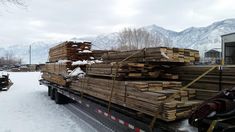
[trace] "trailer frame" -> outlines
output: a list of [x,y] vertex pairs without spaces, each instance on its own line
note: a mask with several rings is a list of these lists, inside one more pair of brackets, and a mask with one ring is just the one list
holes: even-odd
[[[111,104],[110,108],[110,112],[108,108],[109,103],[106,101],[85,94],[68,88],[69,87],[60,86],[56,84],[42,79],[43,80],[39,80],[40,85],[44,85],[48,87],[48,95],[58,104],[67,104],[68,100],[72,100],[76,107],[78,109],[95,119],[107,127],[114,131],[141,132],[149,132],[147,131],[156,132],[168,131],[171,132],[180,132],[181,130],[176,128],[182,123],[186,120],[181,120],[173,122],[164,122],[166,121],[157,120],[155,124],[153,130],[149,125],[153,118],[149,117],[138,117],[134,111],[123,106],[115,105],[116,104]],[[98,125],[93,122],[92,125]]]

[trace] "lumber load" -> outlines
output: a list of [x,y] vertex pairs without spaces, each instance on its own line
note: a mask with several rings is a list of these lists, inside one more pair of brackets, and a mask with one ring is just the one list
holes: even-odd
[[[161,114],[160,119],[167,121],[171,121],[187,116],[191,111],[193,107],[196,103],[188,104],[189,91],[179,91],[175,89],[182,87],[181,82],[169,81],[118,81],[109,79],[105,79],[89,77],[85,77],[78,80],[73,80],[70,88],[74,90],[103,100],[108,101],[111,95],[111,91],[113,87],[113,92],[111,100],[112,103],[129,108],[130,109],[143,113],[147,115],[154,116],[158,110]],[[177,95],[169,102],[163,103],[163,101],[167,99],[170,95],[175,94]]]
[[72,66],[72,62],[68,61],[69,62],[61,63],[46,63],[42,70],[42,72],[52,73],[58,75],[60,75],[64,77],[68,76],[70,72],[76,68],[76,66]]
[[50,47],[49,56],[49,63],[46,63],[43,69],[42,68],[43,76],[42,74],[43,79],[56,84],[64,86],[69,86],[70,83],[72,79],[76,79],[85,75],[85,69],[86,69],[85,65],[100,62],[99,60],[95,60],[95,59],[96,58],[92,57],[91,44],[90,42],[77,42],[67,41],[62,43],[51,48]]
[[118,62],[128,58],[126,61],[137,62],[169,62],[188,63],[194,63],[199,61],[199,51],[189,49],[177,48],[159,47],[154,47],[152,48],[148,48],[140,50],[122,51],[117,52],[113,52],[105,53],[102,57],[105,62]]
[[[195,89],[196,91],[196,98],[199,99],[204,99],[202,100],[208,99],[215,96],[219,92],[222,90],[226,89],[230,89],[234,87],[235,87],[235,66],[230,65],[226,66],[222,66],[221,68],[216,68],[212,71],[190,86],[190,89]],[[173,73],[179,75],[179,81],[183,81],[183,85],[185,85],[192,81],[209,69],[214,66],[212,65],[207,65],[199,66],[201,65],[196,65],[194,66],[186,66],[176,67],[170,70],[172,71],[169,71]]]
[[[115,63],[98,63],[86,66],[86,71],[87,75],[91,76],[104,77],[113,77],[115,76],[117,80],[122,80],[137,79],[141,80],[145,79],[158,80],[177,80],[179,75],[168,73],[168,68],[162,67],[161,65],[157,64],[142,63],[138,63],[126,62],[128,63],[123,63],[119,64]],[[167,66],[170,67],[171,67],[171,65]]]
[[110,50],[92,50],[92,57],[93,55],[94,59],[99,60],[101,59],[103,54],[110,52],[114,52]]
[[68,86],[69,85],[71,81],[66,80],[66,78],[60,75],[58,75],[51,73],[43,72],[42,77],[43,79],[53,83],[57,84],[61,86]]
[[130,78],[141,79],[151,79],[158,78],[160,74],[161,70],[158,65],[153,65],[141,63],[127,63],[117,64],[119,65],[108,63],[110,64],[104,63],[100,63],[102,64],[97,64],[87,65],[87,75],[93,76],[110,77],[116,76],[119,80],[130,79]]
[[52,62],[56,62],[60,60],[70,60],[74,61],[81,60],[86,60],[90,59],[91,55],[91,43],[89,42],[80,42],[76,43],[71,41],[66,41],[54,47],[50,48],[49,53],[49,61]]

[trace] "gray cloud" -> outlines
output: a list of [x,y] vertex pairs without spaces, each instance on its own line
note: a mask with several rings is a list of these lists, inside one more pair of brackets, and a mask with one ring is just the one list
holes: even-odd
[[0,44],[1,46],[13,44],[26,43],[42,40],[62,40],[74,37],[94,35],[102,33],[108,33],[118,31],[124,27],[128,26],[135,27],[139,27],[154,24],[173,30],[179,31],[192,26],[205,26],[210,24],[215,21],[235,17],[235,8],[232,7],[235,3],[233,0],[29,0],[25,0],[27,5],[27,9],[11,6],[9,5],[0,9],[1,14],[0,19],[1,30],[0,35]]

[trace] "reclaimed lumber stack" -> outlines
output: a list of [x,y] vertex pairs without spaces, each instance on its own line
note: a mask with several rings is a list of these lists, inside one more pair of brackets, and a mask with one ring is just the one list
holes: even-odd
[[[63,86],[69,86],[74,75],[75,70],[83,71],[81,69],[85,70],[85,65],[81,66],[77,65],[73,65],[74,62],[79,61],[89,60],[92,56],[92,51],[90,51],[91,47],[91,43],[89,42],[78,42],[66,41],[56,46],[51,48],[49,51],[49,62],[45,64],[45,65],[42,71],[43,73],[42,78],[50,82]],[[83,74],[83,72],[80,73]]]
[[109,63],[102,63],[100,64],[95,64],[87,66],[87,74],[91,76],[96,76],[111,77],[116,75],[119,81],[120,80],[133,78],[138,79],[151,79],[159,77],[161,70],[158,65],[154,65],[141,63],[123,63],[118,65]]
[[42,78],[50,82],[57,84],[61,86],[68,86],[68,83],[65,77],[60,75],[58,75],[51,73],[44,72],[42,75]]
[[90,59],[91,55],[91,43],[89,42],[80,42],[76,43],[71,41],[66,41],[54,47],[49,50],[49,61],[52,62],[56,62],[60,60],[69,60],[73,61],[82,60],[86,60]]
[[[205,76],[203,77],[192,85],[190,88],[196,90],[196,98],[199,99],[204,99],[202,100],[208,99],[214,96],[220,92],[221,90],[228,89],[235,87],[235,66],[229,65],[225,66],[220,67],[222,68],[216,68]],[[184,85],[192,81],[209,69],[214,66],[212,65],[205,65],[199,66],[201,65],[197,65],[193,66],[188,66],[176,67],[171,70],[174,74],[178,74],[179,76],[179,81],[182,81]]]
[[129,57],[130,58],[126,61],[135,62],[170,62],[189,63],[194,63],[199,61],[199,52],[195,50],[179,48],[158,47],[157,47],[152,47],[154,48],[148,48],[139,50],[135,50],[118,52],[109,52],[103,55],[102,57],[104,61],[111,62],[118,62],[123,60]]
[[[167,121],[173,121],[187,116],[198,102],[190,100],[196,95],[195,90],[190,89],[184,90],[180,90],[183,84],[179,81],[173,81],[179,78],[178,74],[168,72],[168,68],[177,67],[177,65],[181,65],[197,63],[199,60],[199,55],[198,51],[186,49],[159,47],[155,47],[151,48],[147,48],[143,50],[137,50],[113,52],[105,53],[102,57],[104,63],[98,64],[86,65],[86,77],[78,80],[73,80],[70,86],[71,89],[107,101],[111,98],[111,103],[125,107],[150,116],[155,116],[158,111],[161,115],[157,118]],[[166,99],[174,94],[173,98],[166,102]],[[111,92],[113,88],[113,94]]]
[[86,77],[72,82],[71,89],[87,94],[109,102],[110,92],[113,86],[113,95],[111,101],[112,103],[120,105],[137,111],[148,115],[153,116],[156,114],[156,111],[159,111],[162,102],[168,97],[173,94],[177,93],[174,99],[170,100],[170,102],[164,103],[161,113],[161,119],[167,121],[171,121],[184,117],[182,116],[187,116],[192,109],[196,102],[189,104],[190,102],[184,103],[189,94],[188,91],[182,91],[178,93],[176,89],[181,87],[181,82],[153,81],[114,81],[109,79],[105,79],[89,77]]
[[69,72],[74,70],[77,67],[71,66],[72,62],[68,61],[70,62],[58,63],[59,62],[55,63],[46,63],[42,70],[43,73],[42,78],[44,78],[44,79],[49,81],[63,86],[67,86],[68,84],[66,79],[68,78]]
[[46,63],[42,70],[42,72],[46,72],[55,74],[57,75],[68,76],[68,70],[72,70],[76,68],[73,66],[72,67],[72,62],[66,62],[64,63]]
[[96,59],[100,60],[101,59],[103,54],[110,52],[113,52],[110,50],[92,50],[92,57],[93,55],[94,59]]

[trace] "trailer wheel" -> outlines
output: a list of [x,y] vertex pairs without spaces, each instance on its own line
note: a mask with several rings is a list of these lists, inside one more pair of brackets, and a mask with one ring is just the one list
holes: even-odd
[[55,100],[56,104],[64,104],[65,103],[64,98],[65,97],[56,90],[55,91]]
[[51,94],[51,88],[52,87],[48,86],[48,96],[52,95]]
[[50,88],[50,97],[53,101],[55,98],[55,90],[57,89],[53,88]]

